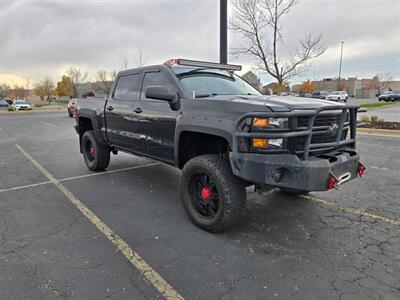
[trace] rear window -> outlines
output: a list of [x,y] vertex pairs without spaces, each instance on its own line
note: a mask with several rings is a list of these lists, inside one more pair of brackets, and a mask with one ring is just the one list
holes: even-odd
[[119,77],[117,83],[116,88],[114,94],[114,99],[119,100],[133,100],[137,99],[137,94],[138,84],[140,73],[136,74],[127,75]]

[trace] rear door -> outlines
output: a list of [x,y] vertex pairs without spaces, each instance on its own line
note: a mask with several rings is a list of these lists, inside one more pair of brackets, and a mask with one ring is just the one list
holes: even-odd
[[169,103],[166,101],[145,98],[145,91],[148,86],[165,86],[171,91],[176,91],[169,74],[162,70],[147,70],[143,75],[142,83],[140,91],[140,96],[134,111],[139,124],[136,128],[138,129],[138,134],[146,137],[146,155],[153,157],[166,162],[173,163],[174,161],[174,137],[177,117],[179,112],[171,110]]
[[140,71],[118,76],[115,88],[113,93],[107,102],[106,107],[106,118],[107,136],[110,143],[118,147],[120,147],[137,152],[142,152],[145,143],[136,135],[133,108],[138,99],[139,93],[139,87]]

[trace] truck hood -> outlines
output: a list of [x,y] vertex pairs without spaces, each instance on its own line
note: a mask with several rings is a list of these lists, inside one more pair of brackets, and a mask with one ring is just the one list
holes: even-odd
[[259,110],[262,106],[272,111],[277,112],[291,111],[297,109],[315,109],[321,107],[342,105],[345,106],[345,104],[341,104],[336,102],[329,101],[311,98],[307,98],[290,96],[267,96],[242,95],[238,96],[231,96],[227,100],[227,96],[217,96],[212,99],[219,100],[223,100],[235,103],[240,103],[254,106],[254,110]]

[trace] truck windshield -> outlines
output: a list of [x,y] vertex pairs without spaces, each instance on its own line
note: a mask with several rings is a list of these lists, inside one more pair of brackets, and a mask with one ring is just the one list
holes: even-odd
[[193,94],[198,98],[220,95],[262,95],[259,91],[238,76],[228,71],[215,69],[199,68],[190,68],[181,66],[179,67],[171,67],[181,82],[184,89]]

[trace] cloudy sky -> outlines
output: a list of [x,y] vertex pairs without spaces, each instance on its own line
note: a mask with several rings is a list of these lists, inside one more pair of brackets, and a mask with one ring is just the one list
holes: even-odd
[[[161,63],[169,58],[180,57],[203,60],[218,61],[219,7],[219,0],[92,0],[0,0],[0,82],[21,83],[27,78],[32,83],[47,74],[58,81],[67,66],[76,66],[88,71],[92,78],[99,69],[121,69],[120,59],[125,56],[132,67],[137,63],[139,50],[142,52],[147,64]],[[400,79],[400,0],[299,0],[297,4],[283,20],[282,30],[285,41],[280,47],[293,50],[301,37],[308,33],[323,35],[323,43],[327,49],[324,55],[314,61],[308,72],[291,80],[293,82],[299,82],[307,78],[314,79],[337,76],[340,52],[340,42],[345,40],[342,76],[357,76],[361,78],[367,78],[379,73],[390,73],[393,78]],[[230,58],[231,63],[242,63],[246,71],[255,63],[248,57]],[[230,33],[229,47],[239,46],[240,37]],[[270,76],[262,75],[262,82],[271,82]]]

